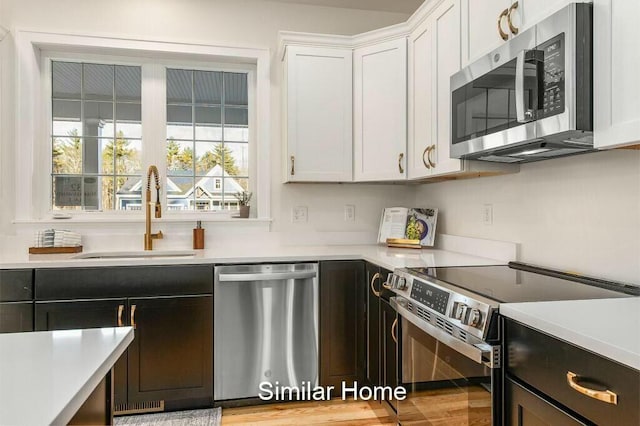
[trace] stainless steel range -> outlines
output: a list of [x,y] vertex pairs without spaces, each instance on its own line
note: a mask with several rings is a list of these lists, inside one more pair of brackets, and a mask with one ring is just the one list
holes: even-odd
[[500,303],[537,301],[627,297],[640,294],[638,287],[578,276],[517,263],[509,265],[437,268],[414,268],[398,269],[389,275],[384,286],[396,294],[389,300],[398,317],[398,384],[407,390],[407,399],[392,402],[399,424],[432,424],[445,421],[449,424],[501,425],[501,399],[501,319],[499,315]]

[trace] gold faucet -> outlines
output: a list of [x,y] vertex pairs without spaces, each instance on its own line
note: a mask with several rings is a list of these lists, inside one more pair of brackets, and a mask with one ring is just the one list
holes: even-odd
[[153,204],[151,201],[151,175],[153,174],[155,178],[156,197],[155,208],[155,218],[161,218],[160,190],[159,173],[157,168],[155,165],[151,165],[147,172],[147,179],[145,203],[146,207],[146,231],[144,237],[144,250],[153,250],[153,239],[162,239],[163,237],[162,231],[158,231],[158,233],[152,234],[151,231],[151,205]]

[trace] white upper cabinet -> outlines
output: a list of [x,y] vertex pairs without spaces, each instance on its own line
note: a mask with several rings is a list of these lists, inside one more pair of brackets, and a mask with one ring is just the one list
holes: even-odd
[[462,160],[449,158],[450,132],[450,76],[460,69],[460,16],[459,1],[446,1],[431,13],[427,20],[421,23],[410,35],[408,40],[409,88],[408,86],[409,130],[408,147],[409,179],[418,179],[461,171],[463,167]]
[[343,182],[352,180],[352,49],[299,46],[287,46],[284,59],[284,128],[286,132],[285,173],[285,182]]
[[607,148],[640,143],[640,85],[637,72],[640,68],[640,38],[637,27],[640,14],[640,0],[594,0],[594,145],[598,148]]
[[358,48],[354,51],[354,181],[394,181],[406,179],[407,109],[407,59],[406,38],[400,38]]
[[428,157],[433,141],[434,130],[432,109],[434,98],[433,91],[434,71],[433,28],[432,20],[425,20],[411,33],[408,39],[408,179],[426,178],[432,174],[432,170]]
[[[460,0],[461,5],[462,39],[462,63],[463,67],[499,46],[503,42],[512,38],[554,12],[571,2],[571,0],[520,0],[516,1],[508,0]],[[577,3],[582,0],[572,0]]]

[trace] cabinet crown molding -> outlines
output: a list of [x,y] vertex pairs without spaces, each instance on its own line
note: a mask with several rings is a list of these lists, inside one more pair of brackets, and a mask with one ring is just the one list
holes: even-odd
[[352,49],[358,48],[390,40],[406,37],[431,14],[436,7],[441,4],[444,0],[426,0],[409,18],[407,21],[386,27],[362,33],[349,36],[345,35],[339,35],[285,31],[278,32],[278,56],[282,62],[286,53],[286,47],[292,45]]

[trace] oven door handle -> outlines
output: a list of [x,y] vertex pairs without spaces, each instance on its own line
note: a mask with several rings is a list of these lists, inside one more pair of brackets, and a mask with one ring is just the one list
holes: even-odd
[[479,364],[483,364],[492,369],[500,367],[500,346],[493,346],[485,343],[471,344],[462,341],[454,337],[442,330],[425,321],[411,312],[404,306],[402,302],[399,302],[397,296],[390,298],[390,304],[398,314],[427,334],[446,345]]

